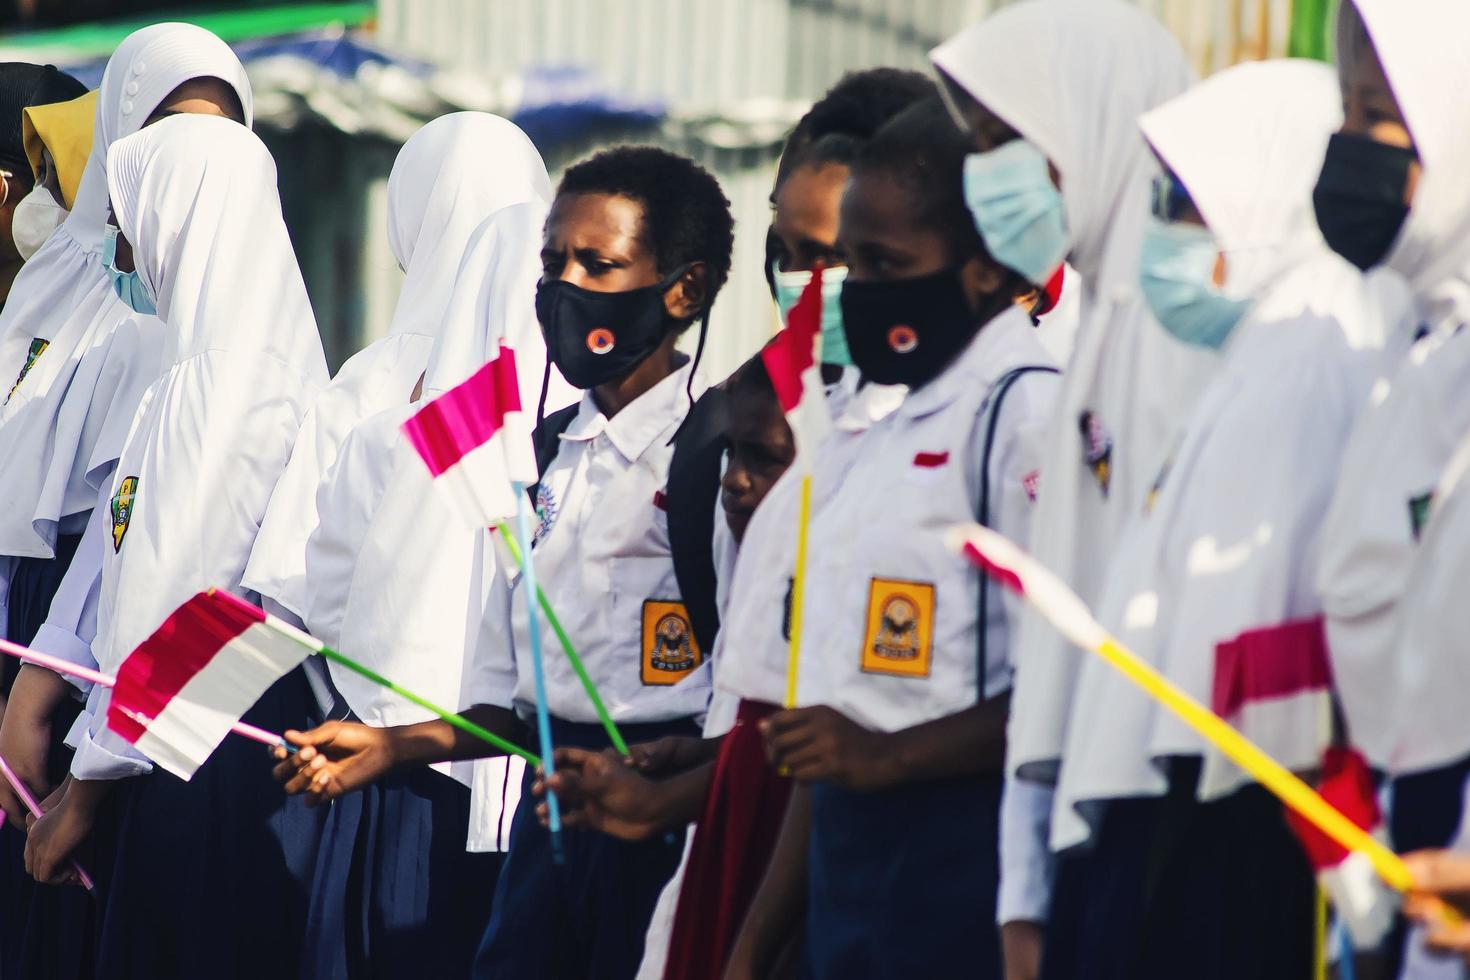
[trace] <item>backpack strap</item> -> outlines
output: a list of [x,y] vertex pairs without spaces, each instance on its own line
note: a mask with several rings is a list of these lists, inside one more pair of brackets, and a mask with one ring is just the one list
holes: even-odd
[[[558,453],[560,445],[560,437],[570,426],[578,414],[580,402],[573,403],[543,418],[533,431],[532,440],[538,474],[543,475]],[[527,488],[534,509],[540,482]]]
[[[996,382],[981,409],[982,416],[988,412],[980,470],[980,486],[977,516],[982,525],[990,528],[990,465],[1002,404],[1007,393],[1018,379],[1029,373],[1061,374],[1058,368],[1042,365],[1022,365],[1007,372]],[[988,664],[987,636],[989,576],[981,572],[979,582],[979,595],[977,627],[978,668],[977,685],[979,700],[983,701]]]
[[720,624],[716,590],[717,580],[713,551],[713,540],[718,508],[722,461],[728,444],[728,393],[714,386],[697,399],[675,437],[665,493],[668,532],[675,577],[695,637],[706,659],[710,656]]

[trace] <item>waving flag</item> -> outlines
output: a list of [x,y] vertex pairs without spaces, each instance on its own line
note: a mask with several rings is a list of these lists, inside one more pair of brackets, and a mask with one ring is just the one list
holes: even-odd
[[761,359],[775,390],[779,404],[792,430],[797,450],[797,465],[809,472],[811,453],[827,434],[831,425],[820,369],[822,304],[822,269],[818,267],[789,312],[786,326],[761,352]]
[[[118,671],[107,713],[107,726],[134,745],[158,765],[182,779],[189,780],[243,715],[273,683],[296,667],[311,652],[266,626],[266,613],[242,601],[226,602],[219,591],[200,592],[179,607],[123,661]],[[280,738],[267,736],[271,744],[280,744]]]
[[532,485],[539,479],[531,439],[531,421],[522,410],[513,348],[502,344],[497,355],[468,379],[428,403],[401,426],[404,433],[433,476],[435,485],[446,493],[453,507],[471,527],[486,527],[516,513],[517,499],[513,484]]

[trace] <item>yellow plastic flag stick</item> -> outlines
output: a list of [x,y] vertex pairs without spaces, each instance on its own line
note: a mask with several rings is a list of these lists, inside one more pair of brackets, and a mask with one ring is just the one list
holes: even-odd
[[1313,973],[1315,980],[1328,980],[1328,896],[1325,888],[1319,884],[1316,889],[1316,900],[1314,933],[1314,964]]
[[810,520],[812,479],[810,473],[802,477],[797,535],[797,546],[791,598],[789,650],[787,669],[787,680],[784,704],[786,708],[796,707],[799,667],[807,557],[808,528]]

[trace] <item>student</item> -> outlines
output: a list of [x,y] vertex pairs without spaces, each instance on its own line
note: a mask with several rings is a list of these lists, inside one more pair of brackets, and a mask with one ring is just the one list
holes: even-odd
[[[1281,60],[1229,68],[1141,118],[1141,129],[1167,169],[1158,183],[1140,266],[1141,287],[1161,325],[1182,342],[1222,351],[1222,367],[1199,397],[1141,509],[1121,536],[1096,613],[1105,625],[1182,689],[1227,717],[1273,757],[1299,772],[1318,769],[1332,730],[1320,597],[1313,584],[1324,513],[1352,424],[1386,362],[1408,350],[1411,327],[1384,314],[1403,305],[1404,293],[1393,274],[1365,276],[1325,247],[1313,216],[1311,196],[1341,105],[1332,70],[1316,63]],[[1063,854],[1043,971],[1046,976],[1174,977],[1185,960],[1198,977],[1294,977],[1310,970],[1316,889],[1311,870],[1277,800],[1107,665],[1089,658],[1076,689],[1052,821],[1052,844]],[[1084,875],[1069,854],[1085,846]]]
[[[230,119],[180,113],[120,140],[107,151],[108,188],[119,226],[108,234],[107,262],[129,304],[154,309],[169,329],[168,370],[146,391],[116,467],[110,508],[88,529],[105,535],[94,653],[100,669],[109,673],[181,603],[211,586],[237,589],[260,520],[309,401],[327,380],[320,340],[280,211],[274,163],[258,138]],[[299,956],[304,885],[320,828],[313,813],[271,792],[269,775],[250,742],[228,738],[188,783],[156,769],[106,727],[107,692],[94,689],[71,774],[52,809],[31,827],[26,866],[40,880],[55,880],[92,830],[105,800],[120,816],[98,960],[100,976],[205,976],[227,969],[246,975],[291,975]],[[293,671],[270,689],[245,718],[269,730],[281,731],[317,714],[317,705],[301,671]]]
[[1392,841],[1401,851],[1446,846],[1456,829],[1470,750],[1453,754],[1425,723],[1443,720],[1445,705],[1419,699],[1434,685],[1431,652],[1405,647],[1406,636],[1424,637],[1434,624],[1410,624],[1405,617],[1411,587],[1425,586],[1414,565],[1448,460],[1470,426],[1470,398],[1464,397],[1470,372],[1470,290],[1466,269],[1470,192],[1456,176],[1465,166],[1458,136],[1467,124],[1464,105],[1440,95],[1470,81],[1460,50],[1448,38],[1469,25],[1470,10],[1453,3],[1394,4],[1363,0],[1342,6],[1338,29],[1342,91],[1347,110],[1344,128],[1327,157],[1318,191],[1318,216],[1329,244],[1361,267],[1383,266],[1407,278],[1423,337],[1363,414],[1351,437],[1327,520],[1318,578],[1324,601],[1328,644],[1348,737],[1374,765],[1394,776],[1390,820]]
[[450,113],[429,122],[402,146],[388,180],[388,239],[405,279],[387,336],[347,360],[310,411],[285,473],[275,489],[243,583],[299,618],[303,613],[304,545],[318,523],[315,494],[352,425],[376,412],[410,402],[422,377],[471,233],[498,209],[528,201],[550,202],[551,186],[543,161],[527,136],[511,122],[485,112]]
[[[798,782],[768,871],[731,958],[727,976],[768,976],[805,903],[807,966],[813,976],[1000,975],[999,939],[994,930],[995,842],[1009,673],[1006,600],[947,552],[940,537],[951,524],[980,518],[1024,542],[1029,522],[1027,429],[1041,425],[1057,383],[1028,317],[1013,302],[1031,286],[988,256],[962,205],[961,174],[967,145],[937,100],[912,107],[887,125],[859,155],[843,199],[839,239],[850,266],[842,297],[846,333],[857,367],[874,382],[908,384],[905,402],[860,437],[851,468],[811,524],[808,575],[824,587],[808,594],[798,709],[775,714],[761,723],[772,765],[787,768]],[[886,901],[874,905],[872,889],[881,881]]]
[[[651,147],[608,150],[566,171],[546,225],[536,306],[551,361],[585,395],[541,478],[536,556],[541,584],[622,730],[632,743],[695,730],[692,721],[707,701],[708,681],[694,671],[706,654],[694,645],[675,579],[661,509],[672,440],[702,383],[675,344],[685,329],[704,317],[728,274],[733,225],[726,200],[711,176],[687,159]],[[510,847],[475,970],[477,977],[631,977],[641,956],[644,932],[658,894],[679,861],[678,843],[658,840],[636,845],[570,829],[564,832],[565,867],[553,865],[549,837],[528,806],[516,813]],[[417,764],[489,755],[483,743],[439,721],[384,729],[333,723],[291,739],[305,747],[276,768],[288,790],[327,800]],[[509,602],[514,640],[487,618],[487,640],[477,654],[466,715],[491,729],[521,740],[534,703],[524,594]],[[541,624],[554,743],[589,748],[607,746],[607,739],[553,632]]]
[[[330,645],[437,704],[465,703],[467,668],[487,605],[503,598],[505,569],[497,569],[484,532],[466,528],[399,429],[421,405],[405,403],[356,424],[318,492],[321,519],[305,550],[306,626]],[[306,976],[396,977],[415,970],[436,976],[467,976],[489,915],[504,844],[490,828],[489,854],[465,854],[467,837],[484,837],[483,823],[500,821],[509,766],[502,757],[395,773],[338,801],[330,808],[312,893]],[[437,298],[443,324],[422,382],[424,399],[433,398],[467,378],[505,342],[515,350],[523,405],[535,404],[542,383],[546,355],[533,309],[546,204],[531,201],[500,208],[471,234],[453,278],[452,295]],[[434,715],[348,671],[334,671],[333,680],[354,720],[380,727],[424,722]]]

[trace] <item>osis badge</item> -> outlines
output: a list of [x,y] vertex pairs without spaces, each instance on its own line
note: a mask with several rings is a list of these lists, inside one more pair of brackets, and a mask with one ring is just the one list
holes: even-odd
[[110,507],[112,522],[112,535],[115,553],[119,551],[124,537],[128,529],[134,507],[134,503],[139,481],[138,476],[127,476],[121,481],[116,492],[111,498]]
[[680,602],[659,600],[644,601],[642,609],[642,639],[641,682],[648,686],[664,686],[676,684],[701,664],[702,656],[684,605]]
[[532,535],[532,546],[539,544],[550,530],[558,515],[558,506],[553,492],[543,483],[538,485],[534,507],[537,518],[537,522]]
[[935,606],[935,589],[934,584],[874,577],[871,582],[861,666],[864,672],[910,677],[929,677],[931,668],[933,625]]
[[1085,463],[1093,474],[1098,483],[1104,498],[1108,495],[1111,471],[1112,437],[1098,416],[1090,410],[1084,410],[1079,417],[1079,426]]
[[1408,502],[1411,532],[1415,541],[1419,541],[1423,529],[1430,517],[1434,495],[1432,491],[1411,498]]
[[29,346],[26,359],[12,387],[7,394],[5,401],[7,405],[10,399],[23,381],[39,357],[49,346],[49,341],[38,337],[33,338]]

